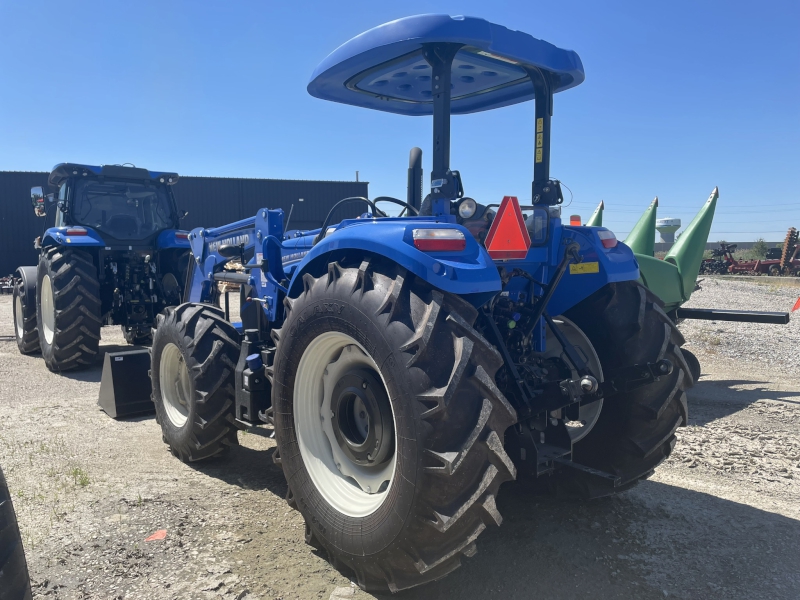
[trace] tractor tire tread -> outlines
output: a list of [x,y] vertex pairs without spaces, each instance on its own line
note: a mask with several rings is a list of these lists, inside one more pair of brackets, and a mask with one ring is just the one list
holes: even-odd
[[[494,375],[501,363],[497,352],[472,326],[478,312],[460,299],[435,289],[393,263],[368,258],[348,265],[333,263],[317,277],[305,274],[302,294],[289,302],[284,331],[295,326],[293,322],[314,300],[335,296],[338,287],[365,308],[360,312],[372,315],[384,331],[408,331],[405,339],[393,333],[397,352],[403,356],[400,364],[430,373],[431,386],[417,395],[419,426],[426,432],[420,439],[420,454],[415,499],[397,536],[376,553],[361,556],[342,551],[320,533],[311,504],[302,500],[298,463],[303,461],[282,448],[279,460],[289,483],[288,501],[299,508],[307,523],[306,541],[326,550],[332,565],[342,565],[354,573],[361,589],[396,592],[441,578],[461,564],[461,556],[471,556],[476,552],[475,540],[486,528],[503,522],[494,502],[501,483],[514,479],[517,472],[502,446],[505,429],[516,422],[517,414],[493,382]],[[286,410],[279,404],[274,411],[279,448],[286,443]],[[465,398],[476,398],[476,410],[466,417],[462,410]],[[280,390],[285,379],[276,356],[275,384]],[[282,330],[272,331],[280,353]],[[452,364],[444,370],[441,357],[452,357]],[[434,378],[447,379],[433,384]],[[404,327],[392,326],[398,320]]]
[[651,475],[655,468],[669,456],[675,443],[677,429],[688,424],[686,393],[695,380],[680,347],[685,340],[664,311],[661,299],[637,282],[622,282],[608,285],[565,314],[580,326],[595,346],[607,376],[616,370],[634,364],[642,364],[666,358],[673,364],[673,372],[644,386],[606,398],[600,418],[591,432],[573,447],[573,459],[580,463],[618,476],[620,484],[615,487],[607,481],[570,469],[563,469],[556,472],[551,483],[561,495],[577,495],[590,498],[606,496],[625,490]]
[[[101,335],[101,319],[100,284],[96,274],[96,268],[89,253],[81,250],[57,248],[43,250],[40,258],[38,284],[46,271],[51,278],[55,315],[53,340],[47,344],[43,331],[39,331],[39,342],[46,365],[54,373],[92,366],[99,351],[99,343]],[[40,305],[39,291],[41,285],[37,285],[37,300]],[[37,308],[37,318],[41,308]]]
[[5,600],[30,600],[32,596],[26,559],[16,517],[4,474],[0,468],[0,595]]
[[[40,351],[38,327],[37,314],[35,300],[32,304],[26,301],[26,296],[23,284],[22,279],[18,279],[15,283],[13,290],[14,302],[13,308],[15,321],[15,336],[20,353],[25,354],[32,354]],[[17,298],[19,298],[22,311],[22,336],[20,337],[17,331],[16,322]]]
[[[240,349],[239,343],[234,341],[238,334],[232,324],[224,320],[224,312],[213,306],[187,303],[174,307],[167,308],[155,332],[153,343],[151,375],[153,382],[153,400],[163,437],[173,454],[186,463],[202,460],[223,454],[232,446],[238,445],[237,428],[234,423],[234,372]],[[188,432],[177,434],[165,411],[164,403],[159,394],[159,367],[156,363],[166,343],[176,343],[185,358],[194,393],[194,410]]]

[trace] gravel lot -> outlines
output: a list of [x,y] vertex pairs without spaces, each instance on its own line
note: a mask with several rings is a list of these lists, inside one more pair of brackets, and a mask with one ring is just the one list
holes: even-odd
[[[617,497],[584,504],[527,495],[507,484],[497,500],[505,525],[480,537],[477,555],[445,580],[396,598],[665,598],[799,598],[800,592],[800,385],[798,381],[799,319],[784,327],[687,321],[681,326],[705,373],[690,394],[690,426],[681,430],[675,452],[652,479]],[[48,373],[41,358],[20,356],[13,340],[10,296],[0,297],[0,456],[18,513],[37,598],[156,598],[368,598],[303,542],[303,519],[282,500],[287,486],[271,457],[275,443],[262,428],[239,434],[241,445],[227,458],[187,467],[169,454],[152,416],[115,422],[96,407],[101,367],[64,377]],[[788,311],[800,293],[800,288],[705,279],[691,306]],[[104,329],[104,351],[114,351],[123,341],[117,328]],[[165,528],[164,540],[145,542],[145,538]]]

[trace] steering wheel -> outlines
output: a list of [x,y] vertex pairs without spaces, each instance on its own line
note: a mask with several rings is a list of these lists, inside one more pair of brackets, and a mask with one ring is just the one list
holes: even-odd
[[415,216],[419,216],[419,210],[412,205],[408,203],[392,197],[385,196],[381,196],[372,200],[376,206],[380,202],[388,202],[396,204],[405,207],[406,210],[412,211]]

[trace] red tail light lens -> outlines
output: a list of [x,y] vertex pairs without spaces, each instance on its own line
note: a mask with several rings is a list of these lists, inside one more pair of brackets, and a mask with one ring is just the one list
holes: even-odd
[[615,235],[612,231],[608,230],[598,230],[598,235],[604,248],[609,249],[616,247],[618,242]]
[[175,234],[176,238],[176,239],[187,240],[188,240],[188,233],[184,232],[178,232]]
[[424,252],[439,251],[461,251],[465,249],[466,245],[466,240],[463,232],[456,229],[414,229],[413,234],[414,246],[418,249]]
[[75,227],[66,229],[66,236],[84,236],[88,235],[88,231],[84,228],[78,227]]
[[570,226],[581,226],[581,219],[580,215],[571,215],[570,218]]

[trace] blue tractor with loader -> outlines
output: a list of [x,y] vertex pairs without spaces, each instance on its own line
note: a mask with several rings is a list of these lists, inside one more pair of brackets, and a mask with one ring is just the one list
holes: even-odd
[[178,229],[180,217],[172,191],[179,175],[120,165],[95,166],[63,163],[53,168],[47,183],[58,192],[48,193],[40,185],[31,189],[31,200],[36,217],[44,217],[55,210],[53,225],[33,242],[40,253],[38,266],[18,267],[15,278],[13,307],[17,345],[22,354],[41,353],[49,370],[59,372],[90,367],[97,357],[102,325],[119,324],[129,344],[146,344],[150,342],[156,315],[166,307],[181,303],[190,253],[187,231]]
[[[365,214],[311,231],[284,231],[283,211],[263,208],[254,217],[217,228],[190,231],[191,257],[183,305],[167,309],[158,319],[151,351],[152,394],[164,441],[181,461],[194,461],[222,455],[237,442],[237,430],[260,424],[273,425],[277,446],[273,456],[288,482],[287,502],[304,515],[306,542],[327,553],[335,567],[351,572],[363,589],[399,591],[444,577],[476,552],[477,537],[503,521],[495,501],[502,483],[513,480],[539,481],[558,491],[593,498],[615,494],[650,476],[673,449],[678,428],[688,423],[686,391],[694,382],[680,350],[683,339],[658,298],[641,284],[635,255],[606,228],[562,224],[560,182],[550,177],[550,136],[555,94],[581,84],[585,73],[576,53],[478,18],[425,15],[396,20],[370,30],[338,47],[314,71],[307,91],[317,98],[410,116],[433,116],[431,191],[422,199],[418,150],[413,151],[407,198],[343,199],[364,204]],[[450,166],[450,117],[531,101],[536,103],[533,178],[529,204],[510,196],[480,201],[467,197],[461,175]],[[239,285],[241,322],[234,322],[220,282]],[[401,216],[389,217],[379,206],[387,201],[402,206]],[[240,271],[225,269],[231,261],[243,265]]]

